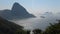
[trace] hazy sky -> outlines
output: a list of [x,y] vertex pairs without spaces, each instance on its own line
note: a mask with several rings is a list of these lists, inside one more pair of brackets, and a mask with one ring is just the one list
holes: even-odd
[[60,0],[0,0],[0,10],[5,9],[11,9],[14,2],[18,2],[19,3],[26,8],[29,12],[38,14],[39,13],[45,11],[60,11]]

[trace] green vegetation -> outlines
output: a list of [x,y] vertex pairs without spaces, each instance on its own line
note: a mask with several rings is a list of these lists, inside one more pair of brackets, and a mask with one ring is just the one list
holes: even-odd
[[52,26],[50,26],[45,30],[45,34],[60,34],[60,21],[59,19],[58,23],[53,24],[49,24]]
[[50,26],[47,27],[45,31],[41,31],[40,29],[36,29],[34,30],[34,34],[60,34],[60,21],[59,19],[58,23],[52,24],[50,22]]
[[34,34],[42,34],[42,30],[38,29],[35,29],[33,30]]

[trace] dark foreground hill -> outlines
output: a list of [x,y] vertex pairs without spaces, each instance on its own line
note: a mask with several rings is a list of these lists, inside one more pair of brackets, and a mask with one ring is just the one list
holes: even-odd
[[[0,34],[20,34],[23,33],[24,31],[23,31],[23,27],[16,24],[12,22],[10,22],[10,21],[6,20],[1,17],[0,17]],[[20,32],[18,33],[18,32]],[[22,31],[23,31],[23,32]]]
[[8,10],[0,10],[0,16],[8,20],[14,20],[15,18],[15,20],[19,19],[23,19],[28,18],[35,17],[35,16],[27,12],[27,11],[24,7],[19,4],[20,3],[15,2],[13,5],[12,9],[10,10],[6,9]]

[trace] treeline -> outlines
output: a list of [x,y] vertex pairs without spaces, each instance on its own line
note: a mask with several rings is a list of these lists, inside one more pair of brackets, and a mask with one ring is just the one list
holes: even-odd
[[58,23],[51,24],[50,22],[50,26],[47,27],[45,31],[39,30],[41,29],[36,29],[32,32],[34,32],[34,34],[60,34],[60,20],[58,20]]
[[[30,30],[23,30],[24,27],[21,26],[14,23],[2,18],[1,16],[0,18],[0,34],[30,34]],[[60,20],[58,20],[58,23],[52,24],[50,22],[50,26],[47,27],[45,31],[43,31],[39,29],[35,29],[33,30],[33,34],[60,34]]]

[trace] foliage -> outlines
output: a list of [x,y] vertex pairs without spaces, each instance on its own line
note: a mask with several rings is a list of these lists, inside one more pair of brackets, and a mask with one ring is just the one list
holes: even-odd
[[50,26],[45,30],[44,34],[60,34],[60,21],[59,19],[58,23],[53,24],[49,24],[52,26]]
[[33,30],[34,34],[41,34],[43,32],[39,29],[35,29]]

